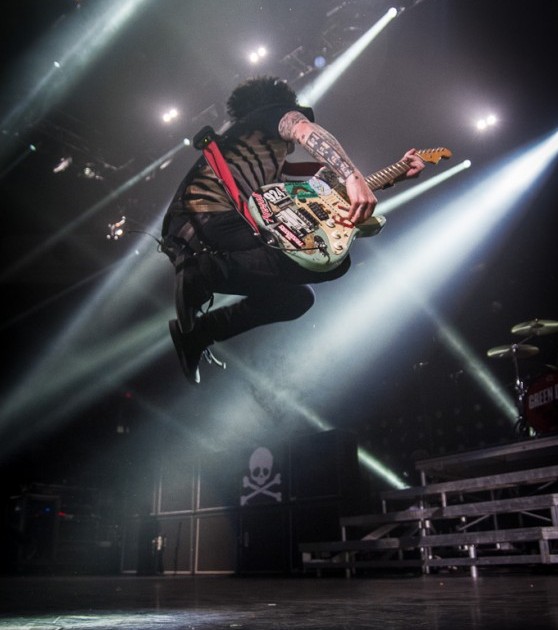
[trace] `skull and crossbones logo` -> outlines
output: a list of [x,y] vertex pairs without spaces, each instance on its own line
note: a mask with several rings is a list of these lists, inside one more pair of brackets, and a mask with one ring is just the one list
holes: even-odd
[[249,464],[250,476],[243,476],[243,487],[253,491],[245,495],[241,496],[240,502],[242,506],[246,505],[250,500],[257,496],[268,496],[280,503],[282,499],[282,492],[269,490],[273,487],[281,485],[281,476],[278,472],[271,479],[271,474],[273,466],[273,456],[270,450],[265,447],[258,447],[253,452],[249,460]]

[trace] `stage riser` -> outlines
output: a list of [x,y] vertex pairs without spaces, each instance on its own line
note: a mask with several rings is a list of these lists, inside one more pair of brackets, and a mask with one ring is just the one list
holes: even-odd
[[[424,484],[418,487],[382,492],[382,512],[345,517],[340,520],[342,531],[341,540],[300,544],[305,569],[319,572],[324,569],[341,568],[350,574],[365,568],[387,566],[404,567],[417,562],[425,573],[440,567],[469,567],[474,577],[478,566],[489,566],[521,564],[553,564],[558,562],[558,494],[547,491],[558,488],[558,466],[530,467],[529,464],[544,462],[558,447],[558,438],[548,438],[523,444],[519,443],[472,453],[462,453],[455,456],[417,462]],[[455,478],[458,470],[472,473],[486,470],[486,460],[495,474]],[[515,469],[507,472],[511,458]],[[436,477],[429,483],[429,473]],[[444,473],[452,479],[443,481]],[[387,510],[393,503],[395,510]],[[536,456],[540,449],[541,457]]]

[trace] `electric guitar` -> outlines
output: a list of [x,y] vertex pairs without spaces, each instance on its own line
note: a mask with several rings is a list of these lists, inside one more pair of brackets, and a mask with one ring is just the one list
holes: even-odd
[[[329,271],[339,266],[348,253],[353,240],[358,237],[373,236],[380,232],[386,221],[383,215],[375,215],[357,226],[343,217],[343,211],[338,208],[349,204],[346,188],[337,176],[327,167],[322,167],[309,180],[277,183],[263,186],[251,195],[248,201],[248,209],[269,245],[279,248],[288,256],[303,267],[313,271]],[[373,191],[391,186],[397,178],[406,173],[410,167],[405,161],[400,161],[368,176],[365,181]],[[416,151],[425,162],[436,164],[443,158],[448,159],[452,154],[448,148],[436,148]]]

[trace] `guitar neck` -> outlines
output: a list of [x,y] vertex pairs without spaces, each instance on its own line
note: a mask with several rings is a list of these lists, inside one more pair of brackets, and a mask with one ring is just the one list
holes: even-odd
[[395,180],[405,174],[411,167],[404,161],[399,161],[366,177],[366,181],[367,183],[373,191],[379,190],[393,184]]
[[[376,172],[367,177],[366,181],[370,188],[374,191],[390,186],[399,178],[405,174],[410,169],[410,165],[403,160]],[[452,154],[449,149],[442,147],[417,150],[416,154],[425,162],[436,164],[442,159],[448,159]]]

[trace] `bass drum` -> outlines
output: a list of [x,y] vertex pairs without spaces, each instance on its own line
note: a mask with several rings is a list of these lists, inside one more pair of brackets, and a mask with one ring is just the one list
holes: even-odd
[[525,414],[527,422],[537,433],[548,433],[558,431],[558,371],[553,371],[542,375],[535,379],[529,386],[526,393],[525,402]]

